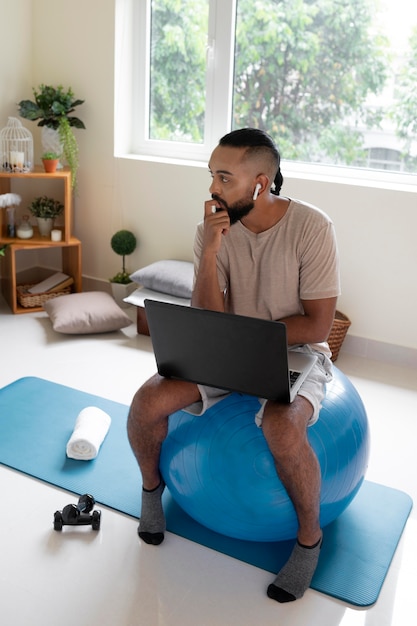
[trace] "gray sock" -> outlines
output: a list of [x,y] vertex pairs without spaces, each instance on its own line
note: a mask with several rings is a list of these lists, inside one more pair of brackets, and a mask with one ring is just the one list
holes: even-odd
[[151,491],[142,490],[142,505],[140,521],[138,529],[138,534],[142,540],[149,544],[158,545],[163,542],[166,523],[161,500],[165,485],[162,480],[158,487]]
[[289,559],[282,569],[281,569],[273,583],[269,585],[267,592],[267,596],[281,603],[293,601],[302,597],[310,584],[317,566],[322,542],[322,537],[318,543],[310,547],[304,546],[297,542]]

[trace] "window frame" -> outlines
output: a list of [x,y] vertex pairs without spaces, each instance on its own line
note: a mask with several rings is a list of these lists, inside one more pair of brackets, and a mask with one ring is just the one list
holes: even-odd
[[[114,151],[116,157],[152,161],[193,165],[206,167],[211,153],[219,138],[230,131],[232,110],[234,59],[234,37],[236,18],[236,0],[209,0],[209,18],[207,43],[206,107],[204,143],[198,144],[148,139],[145,134],[149,128],[149,65],[151,0],[116,0],[115,7],[115,100]],[[400,171],[391,171],[366,168],[288,161],[282,155],[286,176],[343,182],[349,184],[358,184],[417,191],[417,175]]]
[[[236,7],[236,0],[209,0],[208,30],[206,48],[207,69],[206,74],[206,106],[204,140],[202,144],[156,140],[147,136],[149,127],[150,45],[151,0],[116,0],[116,84],[121,92],[116,89],[115,98],[116,119],[115,130],[115,154],[123,153],[154,157],[165,157],[186,160],[207,161],[213,145],[229,130],[232,110],[232,97],[230,86],[233,77],[234,61],[234,38]],[[127,102],[130,98],[132,102],[130,112]]]

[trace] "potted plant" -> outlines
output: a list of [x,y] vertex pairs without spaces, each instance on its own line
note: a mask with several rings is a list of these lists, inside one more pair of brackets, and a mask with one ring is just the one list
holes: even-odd
[[45,196],[41,196],[34,199],[31,203],[28,208],[32,214],[36,217],[40,235],[43,236],[50,236],[51,231],[56,217],[63,213],[64,205],[59,201]]
[[46,173],[54,173],[57,169],[60,157],[60,154],[51,151],[47,151],[42,154],[42,160],[44,167]]
[[[37,125],[45,129],[51,129],[57,132],[59,140],[62,145],[62,153],[72,173],[72,185],[76,190],[77,182],[78,158],[78,145],[72,128],[85,129],[84,123],[77,117],[70,115],[76,107],[84,103],[84,100],[75,99],[71,87],[65,91],[61,84],[57,87],[41,84],[38,89],[33,88],[34,100],[23,100],[18,103],[19,115],[24,118],[33,121],[40,120]],[[59,146],[53,151],[60,152]]]
[[117,303],[121,306],[125,306],[123,300],[132,290],[131,286],[133,284],[129,276],[129,272],[126,270],[125,257],[133,253],[137,246],[137,240],[135,236],[131,231],[125,230],[120,230],[113,235],[110,242],[111,247],[114,252],[122,257],[122,270],[110,279],[113,296]]

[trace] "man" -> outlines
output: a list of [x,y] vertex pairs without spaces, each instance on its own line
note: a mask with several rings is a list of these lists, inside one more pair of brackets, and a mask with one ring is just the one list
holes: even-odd
[[[325,384],[332,376],[330,353],[326,340],[331,328],[339,292],[338,258],[333,226],[329,218],[315,207],[279,196],[282,183],[279,154],[273,140],[264,132],[250,128],[234,131],[223,137],[212,154],[209,164],[212,181],[210,191],[212,199],[205,202],[204,222],[198,225],[195,243],[195,278],[191,306],[280,321],[286,324],[289,347],[318,354],[317,363],[292,404],[284,404],[263,400],[256,421],[262,430],[275,461],[277,472],[294,505],[299,524],[296,544],[289,560],[268,588],[268,596],[280,602],[292,601],[301,597],[309,586],[318,562],[322,539],[319,517],[320,467],[307,438],[307,427],[316,421],[325,391]],[[207,408],[224,397],[224,391],[191,383],[163,378],[156,374],[140,388],[133,399],[128,421],[129,439],[141,470],[143,481],[142,511],[138,532],[143,541],[156,545],[164,539],[165,521],[161,500],[164,485],[159,472],[160,447],[167,433],[168,416],[183,407],[195,414],[203,414]]]

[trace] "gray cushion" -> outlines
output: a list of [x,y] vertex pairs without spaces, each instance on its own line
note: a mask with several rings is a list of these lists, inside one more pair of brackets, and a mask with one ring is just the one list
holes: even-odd
[[163,293],[178,297],[187,298],[191,297],[194,270],[191,262],[172,260],[161,260],[138,270],[130,275],[131,280],[147,288]]
[[76,293],[57,297],[44,303],[43,307],[51,319],[53,329],[57,332],[68,334],[88,334],[109,332],[125,328],[133,323],[107,292],[92,292]]

